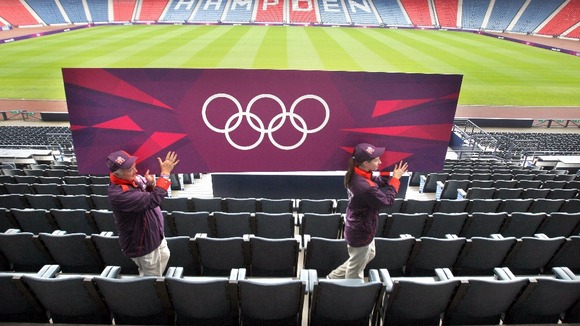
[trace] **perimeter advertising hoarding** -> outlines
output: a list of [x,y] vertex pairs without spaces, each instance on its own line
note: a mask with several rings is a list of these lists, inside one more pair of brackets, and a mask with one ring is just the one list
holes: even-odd
[[174,173],[317,171],[345,170],[347,161],[356,143],[365,142],[388,148],[382,159],[382,169],[389,169],[397,162],[403,160],[409,162],[410,171],[433,172],[441,170],[450,138],[462,80],[462,75],[415,74],[364,72],[220,69],[140,69],[63,68],[63,76],[74,145],[80,173],[101,174],[108,173],[104,160],[111,151],[123,149],[139,157],[138,170],[158,171],[157,157],[164,158],[167,151],[176,151],[181,159]]

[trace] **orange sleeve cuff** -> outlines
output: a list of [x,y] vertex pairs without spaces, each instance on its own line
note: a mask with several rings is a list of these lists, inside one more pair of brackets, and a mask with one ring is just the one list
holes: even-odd
[[171,184],[171,181],[162,177],[158,178],[157,177],[156,186],[159,187],[160,187],[167,191],[169,188]]
[[400,180],[396,178],[391,178],[389,181],[389,185],[393,186],[396,190],[398,193],[400,186]]

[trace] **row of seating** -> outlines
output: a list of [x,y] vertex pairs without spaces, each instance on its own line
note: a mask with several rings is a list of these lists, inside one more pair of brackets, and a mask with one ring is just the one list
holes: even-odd
[[[448,234],[455,234],[468,238],[493,234],[516,237],[531,236],[537,233],[544,233],[551,237],[580,234],[580,213],[554,212],[550,214],[540,213],[476,213],[470,214],[464,213],[416,213],[412,214],[400,213],[387,214],[382,212],[379,216],[376,236],[382,237],[395,238],[402,234],[408,234],[417,237],[425,236],[430,237],[443,238]],[[169,213],[164,211],[165,235],[170,236],[194,236],[199,233],[205,233],[220,238],[250,234],[270,238],[284,238],[308,235],[334,239],[342,237],[344,218],[340,213],[327,214],[307,213],[297,216],[291,213],[270,213],[258,212],[254,214],[247,213],[205,212],[184,212],[176,211]],[[75,209],[53,209],[49,210],[33,209],[6,209],[0,208],[0,233],[13,228],[36,234],[58,230],[73,233],[96,234],[102,232],[111,232],[117,236],[117,229],[112,211]]]
[[34,184],[24,183],[0,183],[0,194],[39,194],[62,195],[92,195],[90,194],[104,195],[108,195],[108,184],[68,184],[46,183],[38,183]]
[[53,170],[23,170],[26,171],[31,171],[24,175],[19,174],[7,175],[0,175],[0,183],[16,183],[39,184],[91,184],[109,184],[110,180],[109,176],[95,175],[70,175],[70,171],[66,171],[61,169],[57,169]]
[[565,174],[561,175],[549,174],[519,174],[515,175],[507,174],[491,174],[487,173],[475,174],[430,173],[425,175],[419,174],[413,174],[408,185],[413,186],[418,186],[420,192],[425,193],[436,192],[438,183],[445,183],[446,181],[457,180],[467,182],[473,187],[477,186],[484,187],[505,187],[520,185],[525,188],[535,187],[542,188],[578,188],[578,181],[580,181],[579,176]]
[[[395,238],[375,238],[376,255],[366,268],[388,268],[394,276],[424,276],[435,268],[449,268],[459,275],[484,275],[496,267],[506,266],[520,273],[540,274],[555,266],[565,266],[576,272],[580,272],[580,236],[550,238],[541,233],[531,237],[514,238],[497,235],[490,237],[475,237],[468,239],[451,235],[445,238],[422,237],[418,238],[406,235]],[[226,276],[231,268],[246,268],[252,276],[296,276],[300,269],[314,269],[325,276],[348,259],[347,240],[305,236],[303,244],[299,237],[275,239],[246,235],[242,237],[214,238],[203,234],[193,236],[166,237],[171,254],[169,264],[183,266],[187,275]],[[81,233],[68,234],[62,231],[34,234],[12,229],[0,234],[0,251],[2,259],[2,270],[28,272],[37,270],[45,264],[60,264],[65,272],[82,273],[94,273],[109,265],[121,266],[124,274],[138,274],[137,266],[121,252],[117,237],[108,232],[88,236]],[[298,257],[303,249],[303,261],[299,262]]]
[[463,181],[455,180],[453,181],[446,181],[445,184],[439,184],[435,197],[437,199],[515,199],[519,198],[526,199],[530,198],[535,199],[539,198],[558,199],[568,199],[577,198],[579,193],[580,180],[575,188],[534,188],[512,187],[470,187],[469,181]]
[[[551,275],[540,276],[516,275],[508,268],[495,268],[493,273],[480,277],[457,277],[449,269],[435,269],[429,277],[393,277],[387,269],[371,270],[367,281],[351,279],[335,280],[324,279],[316,270],[303,270],[297,278],[259,278],[248,276],[244,268],[233,269],[224,277],[184,277],[181,267],[170,267],[164,277],[132,277],[121,274],[119,266],[108,266],[98,274],[84,275],[61,273],[59,265],[45,265],[37,273],[0,273],[0,290],[12,299],[0,307],[0,321],[17,322],[48,322],[48,317],[55,323],[82,323],[152,325],[304,325],[444,325],[491,324],[572,323],[580,321],[580,278],[565,267],[554,267]],[[309,315],[303,318],[303,310]]]
[[[431,214],[437,212],[445,213],[476,212],[519,212],[550,213],[559,211],[564,212],[578,212],[580,208],[580,198],[564,199],[532,198],[500,199],[410,199],[396,198],[392,205],[380,209],[380,213],[424,213]],[[284,213],[288,212],[301,214],[306,212],[315,213],[339,213],[343,214],[346,212],[347,200],[320,200],[332,203],[336,202],[336,207],[329,203],[326,208],[319,206],[317,202],[311,207],[305,207],[307,202],[319,200],[299,200],[305,204],[301,207],[294,207],[292,199],[243,199],[239,198],[225,199],[217,197],[210,198],[184,197],[170,197],[164,199],[161,209],[169,212],[178,211],[194,212],[198,211],[215,212],[251,212]],[[112,210],[107,195],[60,195],[38,194],[0,194],[0,208],[35,209],[86,209]]]

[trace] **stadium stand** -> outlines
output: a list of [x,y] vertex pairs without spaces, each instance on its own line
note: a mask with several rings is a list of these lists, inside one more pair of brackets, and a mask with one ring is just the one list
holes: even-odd
[[198,4],[198,0],[193,0],[187,1],[181,0],[177,2],[173,1],[169,4],[169,8],[165,14],[160,20],[170,22],[183,22],[187,21]]
[[488,22],[486,26],[483,27],[487,30],[498,31],[505,31],[508,27],[526,0],[496,0],[494,5]]
[[435,25],[432,18],[429,2],[425,1],[417,0],[400,0],[413,25],[418,26],[431,26]]
[[377,19],[377,15],[371,2],[365,0],[363,1],[356,1],[352,0],[347,2],[346,8],[351,18],[353,24],[358,25],[372,25],[377,26],[381,24]]
[[67,21],[54,1],[27,0],[27,4],[39,15],[45,24],[63,24],[67,23]]
[[140,10],[138,13],[136,20],[141,21],[158,21],[169,2],[166,0],[158,1],[160,0],[142,0],[141,3]]
[[188,20],[192,22],[203,23],[216,23],[221,20],[222,15],[224,11],[226,4],[222,2],[215,2],[211,0],[200,0],[198,7],[193,11],[193,16]]
[[459,28],[457,19],[458,11],[458,3],[454,1],[434,0],[434,5],[437,15],[438,25],[443,28]]
[[580,21],[580,1],[576,1],[572,0],[565,5],[547,24],[538,31],[538,34],[553,36],[561,35]]
[[252,19],[253,11],[254,13],[255,4],[254,2],[234,1],[230,1],[232,2],[228,2],[229,6],[228,8],[226,4],[225,14],[222,22],[237,23],[249,23]]
[[257,11],[255,19],[256,22],[273,23],[278,23],[286,21],[284,6],[285,4],[282,2],[274,3],[268,2],[265,0],[259,0],[256,5]]
[[0,2],[0,17],[7,21],[10,25],[15,26],[20,26],[37,25],[40,23],[27,9],[19,0],[8,0]]
[[85,13],[84,6],[81,0],[61,0],[60,2],[65,12],[71,23],[87,23],[89,20]]
[[109,15],[109,4],[107,0],[86,0],[87,6],[92,18],[92,22],[110,22]]
[[374,3],[376,9],[385,25],[390,26],[411,26],[411,22],[401,6],[399,5],[399,1],[395,0],[388,0],[384,1],[378,1]]
[[329,1],[317,0],[321,18],[321,23],[327,25],[347,25],[351,23],[349,14],[347,10],[343,7],[342,2],[338,1]]
[[136,0],[112,0],[113,8],[113,16],[115,21],[123,22],[126,21],[133,21],[135,9],[136,9]]
[[317,11],[313,1],[293,1],[289,7],[289,12],[290,20],[289,18],[290,23],[317,23],[320,21],[317,17]]
[[466,29],[479,29],[481,28],[489,6],[490,2],[489,0],[464,0],[462,10],[462,27]]
[[535,31],[541,23],[545,20],[560,6],[565,2],[562,0],[532,0],[526,8],[522,15],[519,18],[514,26],[511,30],[513,32],[523,33]]

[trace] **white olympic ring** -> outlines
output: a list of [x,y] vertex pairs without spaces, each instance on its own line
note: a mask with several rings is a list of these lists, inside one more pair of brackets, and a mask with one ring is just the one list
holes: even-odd
[[[202,108],[202,117],[204,122],[208,128],[215,132],[224,134],[228,142],[235,148],[241,150],[250,150],[256,148],[263,140],[266,133],[270,141],[274,146],[282,150],[292,150],[297,148],[303,144],[306,139],[307,135],[318,132],[324,128],[330,119],[330,110],[328,105],[325,100],[318,96],[310,94],[304,95],[295,100],[291,106],[289,113],[283,102],[277,96],[270,94],[261,94],[254,97],[248,104],[244,112],[240,102],[236,98],[229,94],[223,93],[218,93],[209,97],[205,102]],[[224,128],[220,128],[216,127],[210,123],[207,117],[207,107],[213,100],[219,98],[223,98],[228,99],[234,103],[238,110],[238,112],[229,117],[225,124]],[[325,114],[325,119],[319,126],[313,129],[309,129],[305,120],[294,112],[299,103],[308,99],[316,100],[324,106]],[[266,129],[263,121],[255,114],[250,111],[254,103],[262,99],[271,99],[279,104],[282,112],[273,117]],[[253,144],[246,146],[239,145],[231,139],[230,133],[237,129],[241,124],[244,117],[251,128],[260,134],[258,140]],[[288,116],[292,125],[297,131],[302,132],[302,137],[296,144],[289,146],[279,144],[273,137],[273,133],[279,130],[285,123]]]

